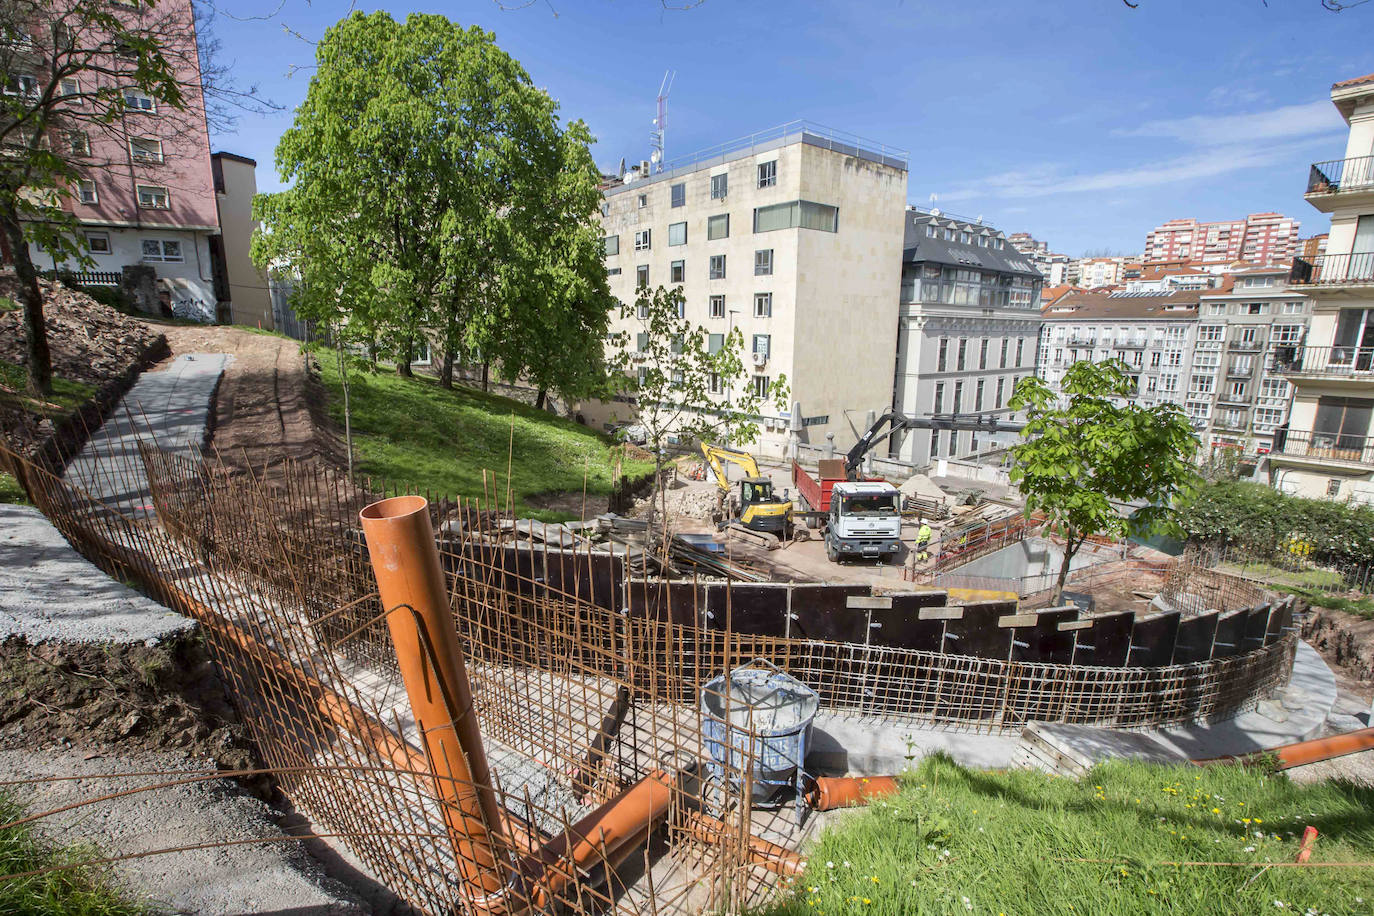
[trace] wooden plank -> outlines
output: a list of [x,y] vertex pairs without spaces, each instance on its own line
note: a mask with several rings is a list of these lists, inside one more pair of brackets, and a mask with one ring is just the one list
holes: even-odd
[[964,611],[963,607],[923,607],[918,610],[918,620],[959,620],[963,618]]
[[892,606],[892,597],[886,597],[851,596],[847,598],[847,607],[851,609],[890,609]]

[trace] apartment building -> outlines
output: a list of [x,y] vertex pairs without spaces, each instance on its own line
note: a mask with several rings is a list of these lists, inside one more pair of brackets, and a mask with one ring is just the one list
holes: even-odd
[[1188,386],[1189,366],[1196,341],[1199,292],[1184,290],[1165,294],[1080,291],[1066,294],[1044,309],[1037,373],[1052,387],[1059,387],[1068,369],[1078,361],[1104,362],[1110,359],[1124,360],[1138,385],[1137,402],[1148,407],[1165,401],[1183,405]]
[[1147,234],[1143,259],[1146,264],[1175,263],[1228,265],[1241,260],[1258,265],[1286,264],[1298,253],[1300,222],[1277,213],[1255,213],[1242,219],[1214,222],[1200,222],[1193,218],[1169,220]]
[[[1041,276],[1027,256],[1012,247],[1002,233],[983,223],[910,207],[905,214],[904,250],[901,256],[901,307],[893,404],[906,415],[963,413],[1012,414],[1007,404],[1018,379],[1034,374],[1040,325]],[[889,456],[921,466],[937,458],[971,456],[987,450],[994,442],[969,431],[924,431],[893,437]]]
[[[633,303],[640,289],[677,285],[685,296],[684,318],[709,330],[713,346],[734,328],[743,332],[751,376],[747,383],[760,391],[784,374],[791,389],[791,409],[779,412],[770,405],[759,419],[761,437],[752,448],[766,455],[785,456],[798,444],[825,446],[827,433],[844,448],[854,437],[847,412],[860,424],[868,410],[883,412],[890,404],[896,345],[907,173],[907,153],[810,123],[797,122],[720,146],[653,173],[647,163],[605,186],[602,219],[611,293],[624,303]],[[606,420],[611,412],[632,413],[632,404],[592,405],[582,412],[593,423]],[[612,331],[626,331],[634,341],[641,328],[633,316],[613,321]]]
[[[147,265],[155,270],[160,298],[177,316],[210,322],[218,317],[212,263],[218,254],[215,240],[219,227],[191,0],[163,0],[151,9],[129,9],[120,14],[155,22],[167,58],[181,86],[185,108],[165,112],[157,102],[132,86],[119,86],[119,73],[127,70],[114,55],[108,65],[63,81],[62,92],[76,97],[105,86],[122,91],[125,102],[121,124],[108,131],[77,135],[70,132],[62,139],[83,176],[67,205],[77,220],[80,238],[98,273],[117,274],[127,265]],[[66,268],[34,244],[29,253],[39,269]],[[14,86],[36,84],[33,77],[11,73]]]
[[1288,420],[1293,388],[1285,376],[1304,338],[1311,315],[1311,302],[1300,288],[1289,286],[1289,266],[1243,268],[1228,276],[1223,287],[1200,294],[1196,346],[1192,356],[1185,408],[1204,445],[1203,455],[1217,448],[1239,448],[1246,456],[1271,452],[1276,434]]
[[1076,273],[1077,285],[1085,289],[1094,289],[1103,287],[1123,285],[1132,266],[1138,266],[1133,259],[1121,256],[1083,258],[1078,261]]
[[1374,74],[1334,84],[1330,99],[1350,127],[1343,158],[1314,164],[1310,170],[1305,199],[1332,220],[1324,254],[1294,264],[1294,279],[1313,304],[1307,337],[1285,374],[1295,391],[1288,424],[1277,436],[1268,464],[1272,484],[1281,490],[1303,495],[1374,501]]
[[1042,277],[1044,286],[1049,287],[1058,286],[1068,282],[1068,273],[1073,259],[1064,254],[1050,252],[1046,242],[1034,239],[1030,234],[1022,232],[1007,236],[1007,242],[1017,251],[1026,256]]

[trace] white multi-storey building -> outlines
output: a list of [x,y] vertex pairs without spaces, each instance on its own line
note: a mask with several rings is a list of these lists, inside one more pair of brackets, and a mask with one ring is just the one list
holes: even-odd
[[1316,209],[1332,217],[1325,253],[1295,265],[1294,278],[1312,301],[1312,315],[1306,339],[1286,376],[1295,388],[1290,420],[1276,439],[1269,463],[1271,481],[1278,489],[1303,495],[1374,501],[1374,74],[1334,84],[1330,98],[1350,127],[1344,158],[1312,165],[1305,197]]
[[[1007,403],[1019,378],[1034,374],[1039,333],[1041,277],[1025,255],[1011,246],[1002,233],[982,223],[913,208],[906,213],[905,248],[902,258],[901,307],[893,404],[906,415],[969,413],[1010,415]],[[932,431],[893,437],[889,455],[921,467],[936,458],[970,456],[986,450],[994,443],[971,432]]]
[[[846,413],[884,412],[891,402],[908,167],[905,152],[801,121],[733,142],[651,174],[647,164],[604,188],[603,221],[611,293],[624,303],[633,303],[641,289],[678,285],[685,295],[685,319],[708,330],[713,346],[735,328],[743,332],[753,388],[761,391],[784,375],[791,389],[791,409],[780,412],[770,405],[759,419],[761,435],[755,451],[783,457],[797,444],[825,445],[830,432],[841,446],[854,438]],[[595,423],[618,411],[626,419],[633,415],[633,404],[587,406],[582,413]],[[634,317],[614,320],[612,328],[635,340],[640,328]]]

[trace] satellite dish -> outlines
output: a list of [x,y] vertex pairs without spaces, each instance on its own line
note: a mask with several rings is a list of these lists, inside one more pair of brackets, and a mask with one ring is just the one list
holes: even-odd
[[625,157],[621,157],[619,164],[619,168],[617,174],[624,175],[626,171],[626,161]]
[[661,157],[659,151],[655,150],[651,153],[650,161],[654,163],[658,163]]

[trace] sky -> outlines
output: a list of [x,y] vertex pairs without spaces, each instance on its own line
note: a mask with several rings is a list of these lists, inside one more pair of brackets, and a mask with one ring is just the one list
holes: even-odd
[[272,152],[307,90],[318,38],[351,9],[441,13],[465,25],[483,26],[560,105],[562,118],[585,120],[598,140],[593,152],[605,169],[647,158],[656,98],[666,70],[677,72],[667,103],[666,153],[668,161],[799,118],[909,151],[908,202],[983,220],[1008,233],[1026,230],[1062,253],[1140,253],[1147,231],[1170,218],[1231,219],[1271,210],[1301,219],[1303,236],[1325,231],[1330,222],[1301,199],[1311,162],[1344,157],[1346,126],[1328,99],[1331,83],[1374,72],[1374,1],[1333,14],[1317,0],[1141,0],[1136,10],[1112,0],[731,0],[655,0],[476,0],[418,5],[337,0],[212,0],[222,11],[210,28],[238,79],[284,109],[271,115],[242,114],[232,129],[212,132],[212,148],[255,158],[260,191],[281,188]]

